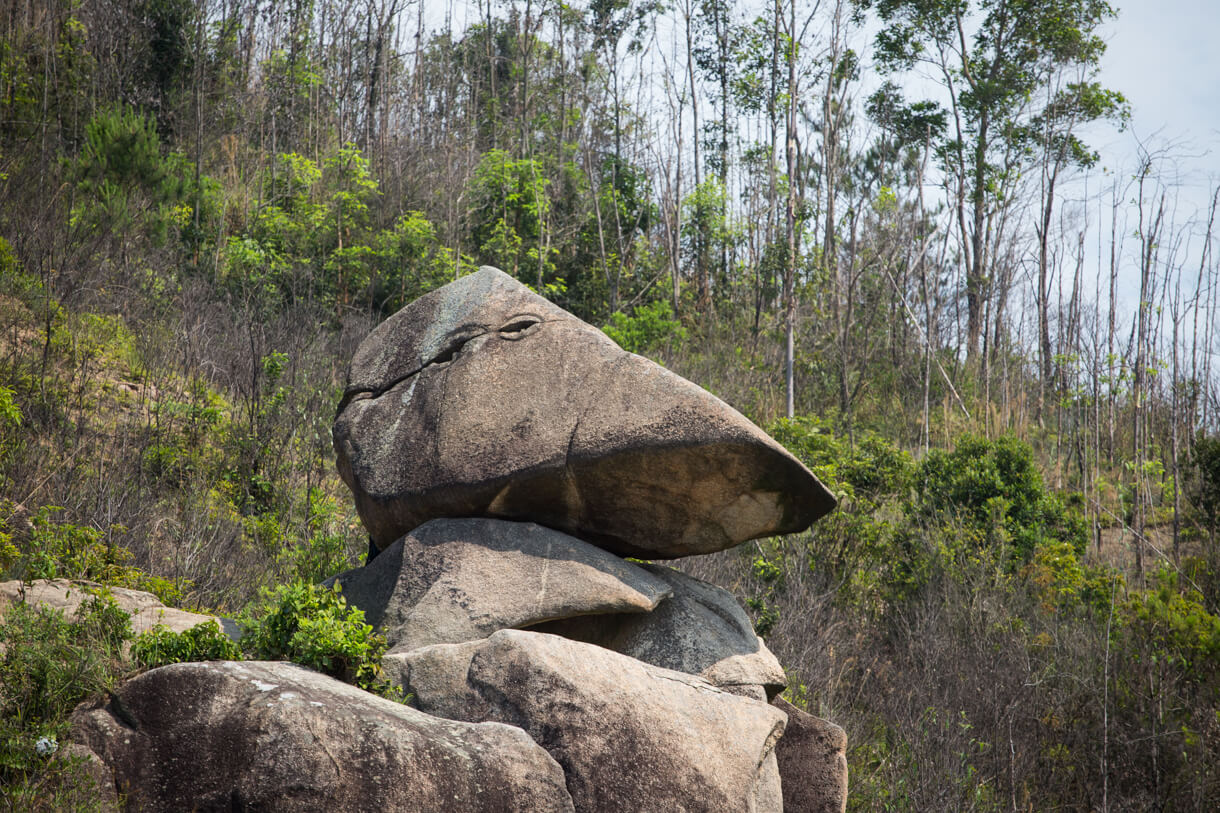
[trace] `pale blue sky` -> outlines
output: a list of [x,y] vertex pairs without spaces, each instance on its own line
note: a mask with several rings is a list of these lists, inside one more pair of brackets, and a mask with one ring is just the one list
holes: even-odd
[[1220,138],[1220,4],[1213,0],[1127,0],[1119,3],[1119,20],[1109,27],[1109,47],[1102,67],[1109,85],[1124,92],[1132,102],[1134,113],[1133,128],[1141,137],[1164,125],[1167,139],[1194,138],[1214,146]]
[[1095,141],[1107,166],[1130,171],[1134,165],[1137,137],[1156,150],[1168,146],[1174,158],[1169,168],[1178,174],[1176,185],[1187,205],[1206,206],[1207,191],[1220,177],[1220,3],[1215,0],[1116,0],[1120,16],[1107,30],[1108,49],[1103,61],[1103,83],[1127,95],[1133,110],[1130,133],[1105,136]]

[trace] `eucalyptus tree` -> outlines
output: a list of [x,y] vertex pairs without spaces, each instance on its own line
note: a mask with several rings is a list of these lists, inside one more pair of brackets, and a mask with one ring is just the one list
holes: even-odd
[[[861,8],[875,8],[884,25],[876,38],[876,59],[883,70],[892,74],[921,65],[931,67],[945,93],[947,127],[937,134],[935,146],[948,191],[965,267],[966,347],[971,358],[978,355],[997,262],[998,231],[1013,207],[1017,184],[1035,159],[1039,138],[1052,123],[1060,134],[1068,120],[1074,127],[1113,112],[1110,106],[1083,103],[1100,98],[1119,101],[1098,88],[1065,97],[1044,92],[1056,78],[1072,71],[1091,78],[1106,47],[1098,29],[1117,13],[1105,0],[857,0]],[[1042,139],[1042,143],[1069,149],[1072,156],[1084,155],[1083,145],[1073,139]]]

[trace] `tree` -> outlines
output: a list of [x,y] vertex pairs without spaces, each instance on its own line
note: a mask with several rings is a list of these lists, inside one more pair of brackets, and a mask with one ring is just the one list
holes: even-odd
[[1217,535],[1220,534],[1220,435],[1208,436],[1200,435],[1195,442],[1193,450],[1193,475],[1190,496],[1203,521],[1204,529],[1208,535],[1208,552],[1214,562],[1218,552],[1216,548]]
[[[966,346],[971,357],[977,357],[984,329],[985,308],[992,294],[999,233],[1005,216],[1014,202],[1011,197],[1036,144],[1039,122],[1064,122],[1061,100],[1054,97],[1039,107],[1042,92],[1056,75],[1073,68],[1089,76],[1096,71],[1106,45],[1097,30],[1116,13],[1105,0],[860,0],[863,7],[875,6],[886,26],[876,35],[877,58],[884,71],[895,72],[923,64],[933,66],[948,97],[950,127],[938,138],[937,149],[952,205],[963,255],[967,309]],[[1088,105],[1072,105],[1070,120],[1079,125],[1105,113]]]

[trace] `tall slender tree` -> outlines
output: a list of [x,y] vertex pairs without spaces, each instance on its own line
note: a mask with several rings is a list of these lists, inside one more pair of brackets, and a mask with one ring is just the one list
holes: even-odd
[[[966,310],[965,346],[970,356],[977,357],[986,328],[985,316],[996,287],[997,235],[1002,217],[1014,203],[1012,196],[1024,166],[1028,164],[1038,135],[1037,120],[1064,120],[1056,111],[1057,100],[1038,106],[1044,90],[1056,75],[1073,67],[1088,74],[1097,67],[1106,46],[1098,29],[1116,13],[1105,0],[861,0],[862,7],[874,6],[885,25],[875,38],[878,61],[884,70],[895,73],[924,63],[935,71],[947,97],[949,126],[936,145],[945,177],[963,257]],[[1082,109],[1072,120],[1078,124],[1090,119],[1090,112]]]

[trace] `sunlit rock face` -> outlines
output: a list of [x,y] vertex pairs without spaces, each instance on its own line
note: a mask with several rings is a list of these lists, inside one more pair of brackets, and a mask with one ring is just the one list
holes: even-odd
[[377,548],[384,548],[410,530],[432,518],[477,516],[530,520],[571,534],[622,556],[670,558],[718,551],[752,538],[800,531],[835,506],[833,497],[809,470],[743,416],[701,388],[646,359],[623,351],[603,334],[495,269],[486,267],[414,301],[375,329],[356,352],[333,430],[340,473],[354,493],[358,510]]
[[782,810],[781,787],[774,752],[787,718],[773,706],[723,691],[702,678],[654,666],[595,646],[553,635],[517,630],[502,630],[482,641],[431,646],[387,658],[387,669],[427,714],[473,723],[502,722],[522,728],[562,766],[576,811],[659,811],[777,813]]
[[124,810],[137,811],[371,811],[388,810],[421,813],[444,810],[495,813],[506,811],[573,812],[562,768],[522,729],[493,722],[476,724],[445,720],[376,696],[292,663],[248,661],[174,664],[143,673],[109,694],[84,703],[72,714],[72,739],[86,749],[81,755],[102,765],[124,801]]

